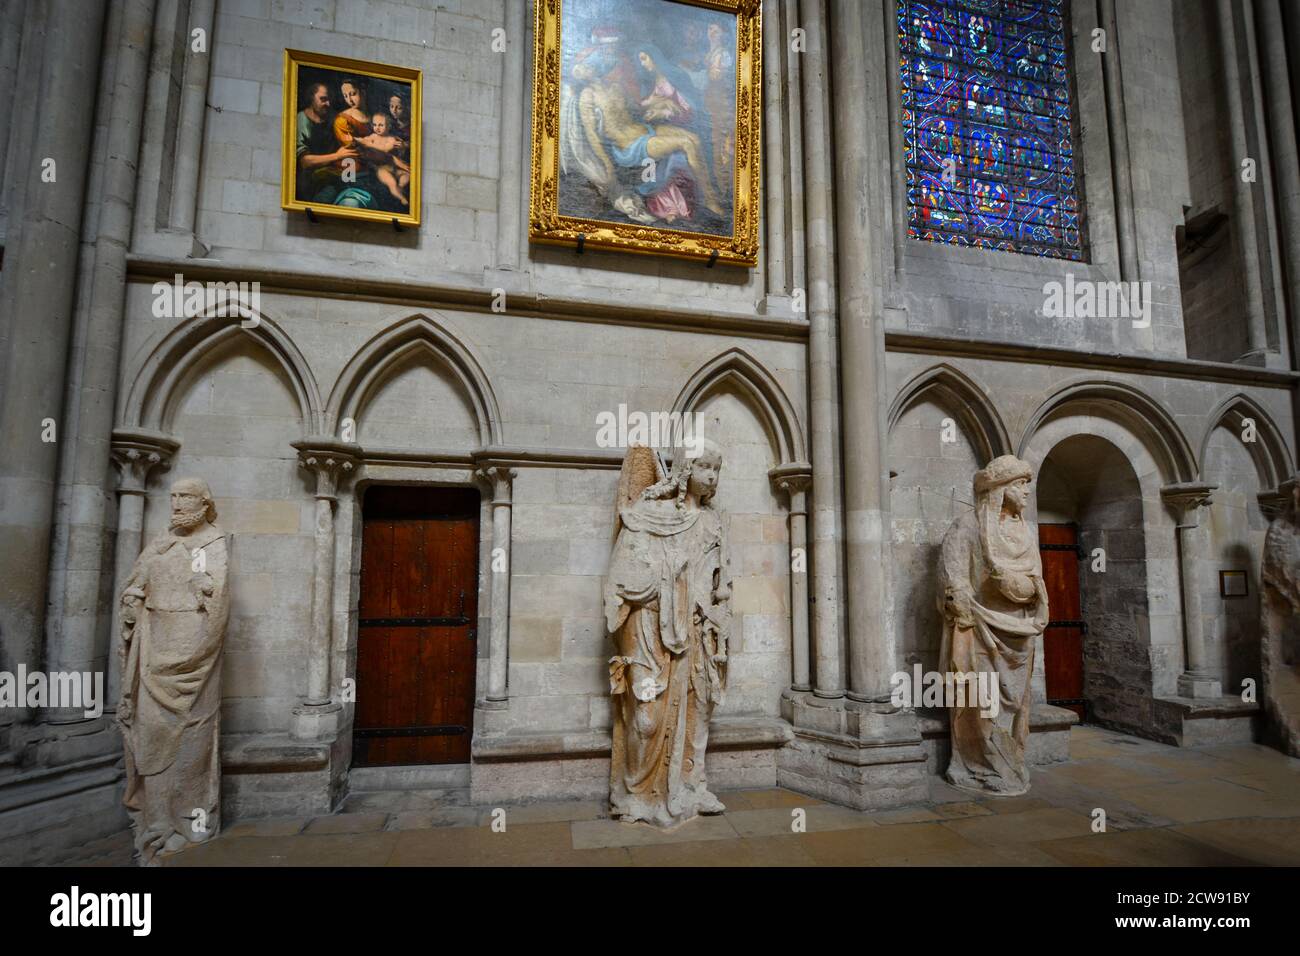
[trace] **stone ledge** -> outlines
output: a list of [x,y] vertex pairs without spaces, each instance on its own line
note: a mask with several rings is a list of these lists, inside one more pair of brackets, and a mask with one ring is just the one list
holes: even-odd
[[1226,696],[1215,698],[1189,698],[1176,696],[1153,699],[1153,715],[1157,731],[1172,739],[1178,746],[1197,746],[1220,743],[1247,743],[1256,740],[1261,708],[1258,703],[1246,703],[1236,696]]
[[[492,288],[484,285],[480,277],[448,273],[433,273],[426,277],[341,275],[305,267],[304,261],[290,262],[284,256],[246,255],[199,259],[174,257],[136,251],[127,255],[128,280],[171,279],[177,273],[183,273],[187,281],[259,281],[263,292],[284,292],[326,297],[409,303],[418,307],[490,311],[494,297]],[[754,304],[735,310],[689,308],[671,300],[634,304],[598,297],[600,289],[592,289],[593,296],[573,295],[573,288],[552,282],[539,289],[531,279],[527,285],[510,283],[520,290],[510,293],[507,314],[648,328],[663,328],[717,335],[751,335],[795,341],[807,340],[810,325],[803,317],[759,314]]]
[[111,754],[78,763],[52,768],[42,768],[18,775],[0,784],[0,814],[24,807],[45,802],[118,782],[124,775],[120,754]]
[[[1030,721],[1030,734],[1067,730],[1079,722],[1079,717],[1073,710],[1035,701],[1031,706]],[[927,739],[949,736],[949,718],[946,710],[927,709],[922,708],[917,710],[918,720],[923,737]]]
[[287,734],[271,735],[240,735],[223,738],[221,752],[222,774],[250,774],[297,773],[329,769],[332,742],[306,743],[292,740]]
[[1174,696],[1157,698],[1152,702],[1157,711],[1180,714],[1185,719],[1236,718],[1248,718],[1260,712],[1261,708],[1258,702],[1246,703],[1237,696],[1224,696],[1216,698],[1190,698]]
[[[607,731],[581,731],[568,733],[510,734],[481,734],[475,736],[471,746],[472,761],[480,763],[557,758],[579,758],[608,757],[611,752],[611,734]],[[745,749],[776,749],[784,746],[794,738],[794,731],[786,722],[774,717],[729,717],[711,721],[708,752]]]

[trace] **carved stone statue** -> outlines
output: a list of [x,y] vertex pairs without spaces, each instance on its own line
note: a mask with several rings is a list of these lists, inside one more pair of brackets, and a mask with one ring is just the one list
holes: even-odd
[[1283,511],[1270,525],[1265,540],[1262,575],[1263,585],[1262,618],[1262,690],[1265,706],[1280,735],[1282,748],[1292,756],[1300,757],[1300,473],[1281,486],[1288,497]]
[[614,706],[610,801],[612,814],[626,822],[642,821],[661,827],[675,826],[700,814],[720,814],[726,807],[707,789],[705,762],[710,715],[722,696],[726,675],[730,588],[722,518],[711,506],[722,462],[720,448],[705,440],[694,459],[680,453],[666,478],[655,454],[645,447],[631,447],[625,459],[619,485],[617,532],[604,594],[607,627],[617,650],[610,662],[610,683]]
[[955,786],[987,793],[1017,796],[1029,790],[1029,774],[1025,759],[1031,702],[1030,689],[1035,643],[1048,621],[1048,599],[1043,580],[1036,527],[1025,516],[1033,473],[1027,462],[1004,454],[974,476],[975,509],[955,520],[945,535],[941,550],[941,605],[945,624],[939,667],[947,675],[972,675],[992,692],[985,696],[995,705],[984,707],[969,682],[966,693],[949,702],[952,752],[946,778]]
[[171,486],[171,526],[146,547],[133,567],[121,598],[122,690],[117,715],[123,732],[127,786],[124,801],[133,819],[136,849],[144,866],[215,836],[220,827],[220,769],[219,746],[221,656],[229,609],[226,538],[213,523],[217,514],[208,486],[202,479],[181,479]]

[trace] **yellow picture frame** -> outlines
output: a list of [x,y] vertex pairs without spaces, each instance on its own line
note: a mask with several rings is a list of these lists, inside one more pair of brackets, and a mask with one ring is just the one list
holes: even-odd
[[[614,250],[751,267],[757,265],[762,141],[762,25],[760,0],[536,0],[529,237],[532,242]],[[651,23],[642,15],[640,27],[651,25],[660,37],[680,19],[685,40],[674,47],[637,38],[636,16],[658,4],[665,5]],[[693,72],[680,62],[689,52],[688,40],[699,46],[700,23],[707,32],[715,67]],[[730,88],[708,89],[721,73],[715,66],[734,50],[734,104],[727,103]],[[607,24],[590,30],[585,51],[575,52],[577,40],[563,36],[567,8],[571,27],[590,27],[600,16]],[[676,164],[686,184],[676,194],[656,163]],[[637,179],[638,167],[654,175],[650,195]],[[717,39],[732,21],[734,48]],[[734,127],[727,127],[730,105],[734,105]],[[722,115],[724,124],[713,126],[713,115]],[[615,74],[628,93],[615,88]]]
[[[416,227],[420,225],[422,172],[421,157],[422,71],[331,55],[285,49],[283,89],[281,208],[324,216]],[[359,88],[362,102],[347,112],[383,112],[388,119],[400,124],[396,111],[407,105],[406,127],[390,130],[405,146],[387,153],[340,142],[335,124],[345,111],[333,99],[356,95]],[[309,180],[298,157],[302,114],[308,116],[302,133],[320,149],[349,149],[356,154],[317,166]],[[319,88],[328,86],[329,111],[312,110],[303,98],[302,80]],[[358,120],[343,118],[349,136],[362,132]],[[349,77],[361,85],[348,84],[354,92],[345,93],[341,86]],[[389,107],[393,99],[401,100],[401,90],[409,90],[405,102]],[[366,136],[373,134],[380,121],[375,119]],[[305,155],[317,159],[329,154],[319,152]],[[368,101],[385,98],[384,106]],[[402,172],[409,176],[403,188]]]

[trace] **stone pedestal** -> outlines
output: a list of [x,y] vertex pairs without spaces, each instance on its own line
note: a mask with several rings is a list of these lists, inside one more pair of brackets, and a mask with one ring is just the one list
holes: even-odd
[[794,726],[794,740],[777,752],[777,785],[859,810],[883,809],[925,802],[928,798],[927,753],[915,712],[894,709],[888,704],[858,702],[847,699],[828,700],[811,693],[788,691],[781,700],[782,716]]

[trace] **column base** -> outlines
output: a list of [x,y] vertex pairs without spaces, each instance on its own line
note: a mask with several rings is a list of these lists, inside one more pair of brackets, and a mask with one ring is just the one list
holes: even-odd
[[290,729],[290,735],[295,741],[322,741],[337,737],[342,709],[338,703],[331,701],[323,704],[302,703],[295,707],[292,713]]
[[895,709],[889,704],[858,702],[842,698],[830,700],[803,692],[787,691],[781,700],[782,716],[793,725],[795,739],[777,752],[778,785],[860,810],[891,808],[924,802],[928,797],[927,753],[915,712]]
[[1220,680],[1207,675],[1193,672],[1185,672],[1177,679],[1178,696],[1193,699],[1203,699],[1218,698],[1223,696]]

